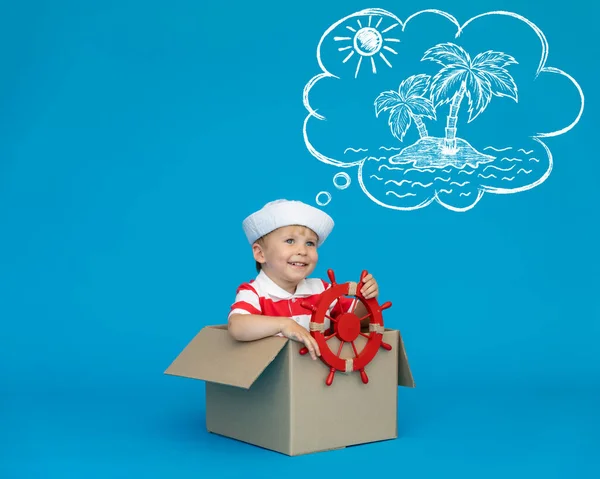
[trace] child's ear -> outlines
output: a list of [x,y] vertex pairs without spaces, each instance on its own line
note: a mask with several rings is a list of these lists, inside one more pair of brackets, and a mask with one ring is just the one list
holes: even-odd
[[265,259],[264,254],[261,247],[258,243],[254,243],[252,246],[253,254],[255,260],[261,264],[265,262]]

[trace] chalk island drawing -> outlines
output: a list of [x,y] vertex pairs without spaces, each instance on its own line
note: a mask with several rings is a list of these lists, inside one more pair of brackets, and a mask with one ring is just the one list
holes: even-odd
[[[563,135],[578,123],[584,108],[583,92],[574,78],[558,68],[545,66],[548,50],[546,38],[539,28],[522,16],[509,12],[489,12],[472,18],[461,26],[450,14],[437,10],[425,10],[411,15],[405,22],[383,9],[366,9],[342,18],[323,34],[317,48],[317,61],[323,73],[316,75],[305,86],[303,100],[308,113],[303,128],[305,144],[310,153],[320,161],[339,168],[356,168],[357,182],[367,197],[383,207],[399,210],[412,210],[426,207],[434,201],[453,211],[466,211],[474,207],[486,193],[511,194],[531,189],[544,182],[552,171],[553,159],[551,151],[541,138]],[[505,140],[479,138],[479,147],[467,140],[467,127],[475,120],[483,117],[493,98],[518,104],[520,94],[513,68],[521,66],[513,52],[507,53],[500,48],[486,48],[472,56],[457,40],[473,22],[492,17],[521,22],[534,31],[541,44],[541,58],[534,73],[524,78],[521,69],[519,82],[536,81],[540,74],[560,75],[574,85],[580,102],[573,120],[561,129],[525,136],[514,145],[512,137]],[[314,86],[325,81],[337,82],[334,88],[352,97],[357,108],[356,116],[349,125],[360,123],[361,128],[349,133],[347,138],[357,143],[352,146],[333,147],[326,155],[324,145],[317,148],[309,138],[309,120],[316,129],[326,117],[313,108],[308,98]],[[452,41],[432,42],[420,56],[420,64],[402,65],[402,47],[409,43],[411,37],[403,38],[410,22],[422,15],[440,16],[458,29]],[[322,190],[317,195],[316,202],[322,206],[331,201],[331,194]],[[370,132],[381,127],[382,117],[387,120],[387,138]],[[437,68],[429,73],[414,71],[421,65],[432,65]],[[402,147],[411,131],[416,140]],[[344,172],[344,189],[350,185],[350,176]],[[323,55],[326,46],[332,52],[325,61]],[[391,83],[400,86],[382,89],[381,85]],[[380,144],[389,138],[395,141],[389,146]],[[430,127],[436,125],[438,135],[430,133]],[[378,69],[376,58],[388,70]],[[385,79],[368,82],[381,75],[383,70]],[[336,181],[340,173],[334,177],[334,186],[342,189]],[[346,70],[354,57],[357,63]],[[370,68],[360,69],[369,61]],[[354,158],[347,161],[345,154]]]
[[[493,161],[495,157],[478,152],[466,141],[456,137],[458,113],[465,93],[469,103],[469,117],[468,122],[472,122],[488,105],[492,95],[509,97],[517,101],[517,87],[505,66],[517,62],[510,56],[500,52],[488,51],[479,54],[472,60],[467,52],[459,46],[451,43],[437,45],[426,51],[423,60],[431,60],[441,64],[443,68],[432,78],[427,75],[414,75],[401,82],[398,92],[386,90],[375,99],[376,114],[390,110],[390,126],[394,135],[401,141],[413,117],[419,131],[420,139],[415,144],[389,159],[391,163],[412,159],[416,167],[457,166]],[[435,110],[445,103],[451,103],[445,130],[446,134],[444,138],[435,138],[428,135],[421,116],[436,120]],[[427,91],[431,91],[431,99],[425,96]]]

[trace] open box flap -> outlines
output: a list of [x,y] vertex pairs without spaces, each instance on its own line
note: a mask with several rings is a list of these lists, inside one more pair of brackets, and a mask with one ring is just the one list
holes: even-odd
[[285,346],[289,340],[283,337],[269,337],[255,341],[243,342],[235,340],[229,333],[226,325],[204,327],[183,350],[166,370],[165,374],[196,379],[248,389]]
[[398,354],[398,385],[401,386],[415,388],[415,382],[410,368],[409,363],[401,333],[398,330],[398,345],[399,349]]

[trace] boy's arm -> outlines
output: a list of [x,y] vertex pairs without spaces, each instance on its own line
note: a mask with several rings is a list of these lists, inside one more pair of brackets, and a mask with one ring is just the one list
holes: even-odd
[[228,329],[230,333],[236,340],[243,341],[251,341],[275,335],[281,332],[284,328],[285,323],[290,319],[286,317],[278,317],[253,314],[245,314],[233,314],[229,317],[228,324]]
[[[364,283],[361,291],[365,296],[367,298],[378,297],[379,290],[378,285],[372,274],[368,274],[363,279]],[[365,317],[368,313],[367,309],[361,301],[356,300],[358,304],[355,306],[354,314],[360,318],[364,318],[361,322],[361,328],[368,328],[370,320],[370,316]]]
[[[357,318],[362,318],[368,314],[368,312],[366,308],[362,302],[358,300],[357,301],[357,305],[354,311],[354,314],[359,317]],[[369,324],[370,318],[370,316],[365,317],[367,318],[362,319],[361,324],[361,329],[363,328],[367,328]]]
[[239,341],[251,341],[273,336],[279,333],[286,337],[305,344],[312,359],[315,360],[320,356],[320,350],[318,344],[307,329],[297,323],[292,318],[239,313],[235,313],[230,315],[228,322],[228,329],[232,337]]

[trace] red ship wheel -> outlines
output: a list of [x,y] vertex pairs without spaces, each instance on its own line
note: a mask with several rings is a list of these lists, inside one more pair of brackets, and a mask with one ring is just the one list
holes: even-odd
[[[327,387],[331,385],[336,371],[347,373],[354,371],[359,371],[363,383],[368,383],[368,377],[365,371],[366,365],[370,363],[376,355],[380,347],[390,351],[392,346],[382,341],[384,329],[382,311],[391,307],[392,303],[388,301],[380,306],[376,298],[365,299],[360,292],[363,285],[363,279],[368,274],[366,270],[362,273],[358,284],[351,282],[340,284],[336,284],[333,270],[329,269],[328,274],[332,286],[321,294],[317,304],[313,305],[305,301],[301,303],[303,307],[312,311],[310,326],[310,332],[319,346],[321,354],[321,360],[331,369],[326,380]],[[360,318],[352,312],[344,312],[334,319],[327,312],[332,302],[346,295],[354,296],[364,304],[367,311],[366,315]],[[345,343],[350,343],[354,352],[355,358],[346,359],[339,357]],[[358,353],[354,342],[359,335],[369,339],[362,351]],[[337,337],[341,341],[336,355],[332,352],[327,343],[332,337]],[[324,318],[330,319],[333,329],[333,334],[325,336]],[[369,334],[361,332],[361,321],[369,317]],[[309,351],[305,346],[299,350],[301,355],[305,355]]]

